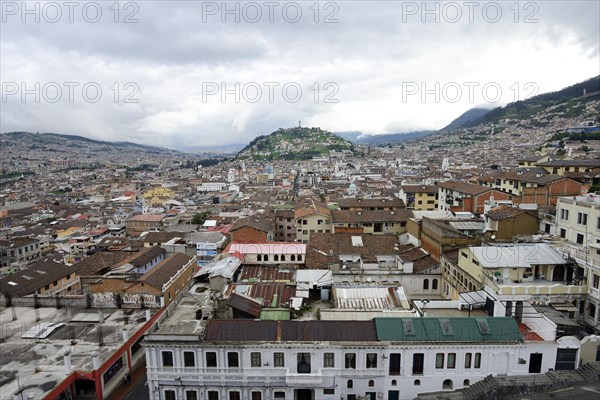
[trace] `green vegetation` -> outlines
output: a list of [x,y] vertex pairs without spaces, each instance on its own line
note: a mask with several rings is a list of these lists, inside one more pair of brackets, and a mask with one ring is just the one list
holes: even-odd
[[197,213],[192,217],[191,222],[191,224],[197,225],[201,225],[204,224],[204,223],[210,214],[208,211],[204,211],[202,212]]
[[342,138],[319,128],[310,128],[297,127],[286,129],[280,129],[268,135],[262,135],[257,137],[247,146],[238,153],[236,159],[250,159],[258,161],[266,161],[283,160],[287,161],[296,160],[306,160],[317,156],[328,155],[330,151],[349,151],[356,153],[356,146]]

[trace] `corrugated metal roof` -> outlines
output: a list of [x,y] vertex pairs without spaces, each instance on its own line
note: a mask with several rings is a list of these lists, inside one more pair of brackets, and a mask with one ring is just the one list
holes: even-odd
[[374,321],[281,321],[281,341],[377,341],[377,336]]
[[318,287],[329,286],[333,283],[333,278],[331,270],[307,269],[309,270],[296,270],[296,276],[297,288],[300,290],[307,290],[312,289],[314,284]]
[[383,341],[461,342],[519,342],[523,340],[516,321],[511,317],[463,318],[454,317],[446,318],[429,318],[376,318],[375,322],[377,329],[377,339]]
[[204,341],[213,342],[302,342],[325,341],[373,342],[377,341],[442,342],[522,342],[523,338],[513,317],[461,318],[376,318],[372,321],[270,321],[237,319],[233,320],[208,320]]
[[335,287],[333,290],[333,295],[336,308],[341,309],[371,310],[394,309],[402,309],[401,300],[406,299],[405,295],[402,288],[386,287],[355,287],[347,288]]
[[454,228],[458,230],[477,230],[481,231],[485,228],[485,224],[484,222],[476,221],[450,221],[449,224]]

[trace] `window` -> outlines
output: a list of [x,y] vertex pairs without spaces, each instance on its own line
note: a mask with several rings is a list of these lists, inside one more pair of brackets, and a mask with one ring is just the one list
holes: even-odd
[[466,387],[470,386],[470,381],[469,379],[465,379],[463,382],[463,386]]
[[259,352],[251,352],[251,367],[260,367],[262,366],[261,359],[261,353]]
[[582,234],[577,234],[576,241],[579,244],[583,244],[584,242],[584,235]]
[[438,279],[433,279],[432,282],[432,288],[433,290],[437,290],[438,288]]
[[219,396],[218,391],[208,391],[208,400],[219,400]]
[[356,367],[356,354],[354,353],[346,353],[345,356],[345,368],[348,369],[355,369]]
[[187,367],[195,367],[195,353],[190,351],[184,351],[184,366]]
[[562,228],[560,230],[560,237],[562,238],[566,238],[566,229]]
[[440,369],[444,368],[444,354],[442,353],[437,353],[436,356],[436,363],[435,367],[436,369]]
[[354,394],[348,394],[347,396],[347,400],[356,400],[356,395]]
[[165,396],[165,400],[176,400],[176,395],[174,390],[165,390],[164,394]]
[[414,386],[419,386],[421,385],[421,381],[418,379],[417,378],[414,382]]
[[230,391],[229,394],[229,400],[241,400],[240,392],[238,391]]
[[284,367],[284,353],[280,352],[275,352],[273,356],[273,361],[274,367]]
[[347,383],[347,388],[351,389],[352,387],[353,389],[353,382],[352,380],[348,380]]
[[389,375],[400,375],[401,356],[400,353],[392,353],[390,354],[389,363]]
[[598,289],[600,285],[600,276],[596,274],[594,274],[593,277],[593,288],[594,288]]
[[375,353],[367,353],[366,362],[366,368],[377,368],[377,354]]
[[302,255],[300,254],[298,254],[297,259],[297,261],[302,261]]
[[413,361],[412,374],[415,375],[421,375],[423,374],[424,362],[424,354],[422,353],[414,353],[413,356]]
[[253,391],[252,393],[251,391],[251,400],[262,400],[262,392],[257,391]]
[[368,383],[368,387],[374,387],[374,380],[369,380]]
[[310,353],[298,353],[297,358],[297,372],[300,373],[310,373],[311,371],[311,358]]
[[475,353],[474,362],[474,368],[480,368],[481,366],[481,353]]
[[206,366],[209,367],[217,367],[217,357],[216,352],[207,352],[206,355]]
[[187,390],[185,393],[185,399],[188,400],[198,400],[198,396],[196,391],[194,390]]
[[471,368],[472,354],[470,353],[466,353],[465,356],[465,363],[464,367],[468,369],[469,368]]
[[323,394],[326,395],[331,395],[335,394],[335,389],[331,388],[326,388],[328,389],[323,389]]
[[429,288],[429,279],[424,279],[423,284],[423,288],[424,290],[428,290]]
[[579,212],[578,214],[577,223],[581,225],[587,225],[587,219],[588,215],[587,213],[583,213]]
[[452,369],[454,369],[456,365],[456,353],[449,353],[447,357],[447,368]]
[[173,353],[170,351],[162,351],[162,366],[165,367],[173,367]]
[[334,368],[335,366],[334,357],[334,353],[324,353],[324,359],[323,364],[324,368]]
[[274,398],[277,399],[285,399],[285,392],[279,391],[278,392],[274,392]]
[[227,358],[228,368],[238,368],[239,366],[239,354],[236,352],[228,352],[227,354]]
[[595,305],[590,303],[589,306],[588,313],[588,317],[591,318],[595,318],[596,311],[596,307]]
[[565,209],[561,209],[560,214],[560,218],[563,220],[568,221],[569,217],[569,210]]

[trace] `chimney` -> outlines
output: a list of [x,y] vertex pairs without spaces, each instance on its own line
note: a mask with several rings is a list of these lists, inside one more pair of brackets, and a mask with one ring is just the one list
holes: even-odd
[[64,354],[63,359],[64,360],[65,374],[68,376],[70,374],[72,369],[71,356],[70,352],[66,351]]
[[99,319],[99,323],[102,324],[104,323],[104,313],[102,308],[99,308],[98,311]]
[[123,342],[127,342],[127,341],[129,338],[129,333],[126,327],[123,327],[122,332]]
[[146,321],[149,321],[151,318],[151,311],[150,309],[146,309]]
[[93,353],[92,356],[93,364],[93,368],[94,370],[98,370],[100,367],[100,363],[99,354],[97,353]]

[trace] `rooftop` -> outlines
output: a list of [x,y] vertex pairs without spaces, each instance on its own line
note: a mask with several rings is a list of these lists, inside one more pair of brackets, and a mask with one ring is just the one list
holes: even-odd
[[[36,310],[26,307],[14,307],[17,320],[13,321],[11,308],[0,308],[0,322],[3,328],[0,332],[2,339],[0,345],[2,380],[1,399],[10,398],[21,388],[26,396],[30,394],[36,399],[40,399],[68,376],[63,359],[65,353],[69,352],[71,356],[72,370],[87,371],[93,370],[92,357],[98,353],[101,366],[124,344],[122,331],[127,331],[131,336],[146,322],[144,310],[128,310],[128,317],[126,322],[124,310],[104,310],[104,323],[100,326],[98,310],[71,309],[72,317],[70,322],[65,308],[40,308]],[[64,323],[44,338],[31,339],[22,337],[29,329],[38,327],[47,322]],[[39,313],[40,320],[36,323],[36,313]],[[101,337],[103,344],[98,344]]]

